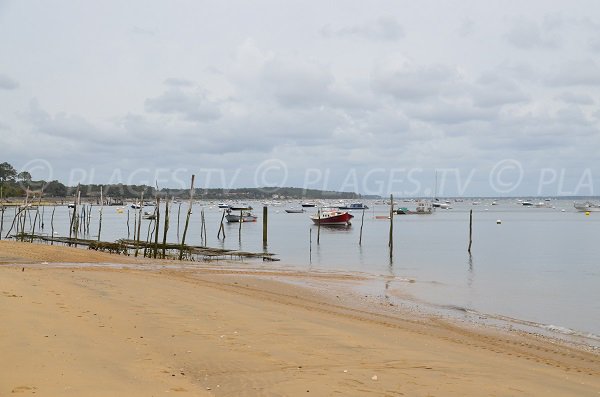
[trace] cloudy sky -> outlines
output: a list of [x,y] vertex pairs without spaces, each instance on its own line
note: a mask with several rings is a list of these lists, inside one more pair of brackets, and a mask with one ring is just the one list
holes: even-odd
[[280,185],[385,194],[416,195],[431,194],[438,174],[438,194],[453,195],[600,194],[600,3],[596,1],[305,1],[0,1],[0,160],[31,171],[35,178],[56,178],[69,183],[146,183],[172,187],[188,184],[189,173],[196,173],[200,186],[221,187]]

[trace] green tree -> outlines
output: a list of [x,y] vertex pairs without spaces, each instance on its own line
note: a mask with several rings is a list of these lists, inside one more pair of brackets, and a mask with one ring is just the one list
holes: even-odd
[[18,173],[16,177],[18,181],[25,182],[30,182],[32,178],[31,174],[29,172],[25,171]]
[[17,173],[13,166],[6,162],[0,164],[0,182],[5,183],[3,182],[10,181],[14,181],[16,176],[17,176]]

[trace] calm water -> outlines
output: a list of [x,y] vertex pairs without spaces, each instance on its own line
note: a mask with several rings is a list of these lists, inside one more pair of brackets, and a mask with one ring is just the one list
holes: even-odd
[[[301,214],[287,214],[284,209],[298,206],[298,202],[269,206],[269,251],[276,253],[281,262],[273,263],[273,267],[285,266],[300,269],[355,271],[378,276],[380,292],[386,287],[398,294],[411,296],[420,301],[443,307],[453,306],[493,315],[500,315],[550,326],[566,328],[600,336],[600,213],[593,213],[589,216],[574,211],[571,200],[554,200],[549,204],[556,208],[540,208],[524,207],[511,200],[498,201],[499,205],[491,207],[489,199],[475,206],[466,200],[461,203],[452,203],[451,210],[437,210],[435,214],[427,216],[407,215],[394,217],[394,252],[390,261],[388,246],[389,220],[374,219],[376,215],[386,215],[389,207],[367,203],[371,208],[365,212],[362,245],[358,244],[362,212],[356,212],[352,227],[321,228],[320,245],[316,244],[317,230],[308,217],[315,209]],[[242,224],[241,239],[238,224],[225,224],[226,238],[224,242],[216,239],[221,212],[214,204],[195,203],[186,240],[191,244],[200,244],[200,208],[205,210],[209,246],[262,252],[262,203],[252,203],[259,222]],[[127,236],[127,207],[123,213],[117,213],[116,207],[104,207],[102,239],[112,241]],[[59,235],[68,235],[68,208],[56,207],[54,226]],[[467,253],[469,209],[474,210],[472,257]],[[170,241],[177,241],[176,224],[178,204],[171,208]],[[52,208],[47,206],[44,217],[45,232],[49,233]],[[14,212],[7,210],[4,222],[4,233],[9,229]],[[93,209],[92,238],[97,232],[97,208]],[[181,231],[184,223],[187,202],[181,205]],[[131,237],[133,235],[134,211],[129,209]],[[149,221],[143,220],[142,229],[145,237]],[[413,203],[401,203],[400,206],[414,207]],[[309,248],[312,229],[312,254]],[[498,218],[503,224],[495,224]]]

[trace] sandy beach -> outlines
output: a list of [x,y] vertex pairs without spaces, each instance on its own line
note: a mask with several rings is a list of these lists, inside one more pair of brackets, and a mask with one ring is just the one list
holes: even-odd
[[[290,276],[310,280],[313,275],[242,271],[214,265],[199,265],[199,270],[155,266],[143,268],[150,261],[72,248],[0,241],[0,352],[0,396],[19,395],[54,396],[291,396],[306,395],[329,396],[596,396],[600,395],[600,362],[598,354],[533,336],[487,329],[471,329],[437,319],[365,306],[348,299],[339,302],[334,295],[285,283]],[[329,277],[337,284],[344,283],[344,275],[319,275],[321,283]],[[132,268],[99,265],[89,268],[84,263],[137,265]]]

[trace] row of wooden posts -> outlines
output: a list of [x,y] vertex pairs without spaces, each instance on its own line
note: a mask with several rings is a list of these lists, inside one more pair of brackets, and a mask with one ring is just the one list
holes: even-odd
[[[6,237],[15,229],[22,242],[27,238],[33,241],[37,224],[38,229],[44,230],[44,206],[41,215],[39,210],[40,198],[33,223],[31,221],[31,215],[28,210],[28,194],[25,200],[25,204],[22,208],[15,207],[15,216]],[[169,212],[170,205],[169,198],[166,199],[162,242],[159,246],[159,231],[161,218],[160,209],[160,197],[156,196],[155,212],[148,226],[145,242],[147,243],[154,238],[154,247],[151,253],[152,257],[166,257],[167,237],[170,223]],[[73,206],[73,211],[70,218],[69,235],[69,240],[73,239],[76,246],[79,233],[89,235],[92,210],[92,206],[81,205],[81,193],[78,185]],[[193,203],[195,175],[192,174],[188,208],[182,237],[180,242],[179,259],[183,259],[185,244]],[[137,214],[134,214],[134,240],[137,246],[141,246],[141,230],[143,191],[140,196],[140,207]],[[390,259],[393,255],[393,233],[394,205],[393,194],[390,198],[389,227],[389,236],[388,243]],[[263,227],[262,234],[263,248],[267,248],[268,236],[268,207],[263,206]],[[207,235],[204,210],[201,210],[201,246],[206,247]],[[101,207],[99,211],[99,220],[97,240],[100,241],[102,228],[103,195],[101,186],[100,191],[100,199]],[[469,220],[469,237],[468,252],[471,253],[472,243],[472,227],[473,211],[470,209]],[[224,223],[225,211],[223,211],[217,236],[218,239],[225,238],[225,232]],[[0,221],[0,239],[2,238],[5,207],[0,205],[1,216]],[[364,220],[364,211],[363,209],[359,237],[359,245],[363,244],[362,240]],[[179,225],[181,206],[181,202],[178,207],[177,222],[177,239],[179,243]],[[24,232],[28,213],[31,232],[29,236]],[[51,218],[51,235],[54,235],[54,206]],[[127,214],[127,220],[128,240],[130,236],[130,218],[128,209]],[[240,210],[239,234],[241,240],[241,228],[243,221],[243,214]],[[320,221],[317,228],[317,244],[320,244]],[[310,233],[310,250],[312,253],[312,227]],[[134,256],[138,257],[138,249],[136,248]],[[149,255],[145,247],[144,256]],[[320,219],[320,210],[317,215]],[[77,212],[81,206],[81,212]]]

